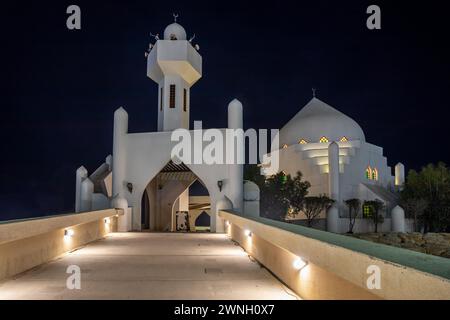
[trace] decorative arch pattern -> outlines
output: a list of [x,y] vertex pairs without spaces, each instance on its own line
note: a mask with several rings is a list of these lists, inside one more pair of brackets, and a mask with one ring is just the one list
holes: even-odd
[[379,181],[378,180],[379,178],[379,174],[377,168],[372,168],[369,166],[368,166],[365,171],[365,173],[366,179],[371,180]]
[[371,180],[372,178],[372,168],[369,166],[368,166],[365,171],[365,173],[366,179]]
[[378,181],[378,171],[375,167],[372,171],[372,180],[374,180]]

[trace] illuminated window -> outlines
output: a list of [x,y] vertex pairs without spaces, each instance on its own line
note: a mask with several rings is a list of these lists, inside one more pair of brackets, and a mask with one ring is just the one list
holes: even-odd
[[373,213],[373,207],[369,205],[363,205],[363,218],[371,218]]
[[328,143],[329,141],[327,137],[324,136],[320,138],[319,142],[322,143]]
[[281,147],[284,149],[288,148],[288,146],[289,145],[285,144]]
[[176,88],[174,84],[171,84],[170,87],[170,98],[169,107],[171,108],[175,108],[175,100]]
[[183,94],[183,109],[186,113],[187,109],[187,91],[188,90],[184,89]]
[[372,170],[370,166],[369,165],[366,169],[365,174],[366,172],[366,179],[367,179],[371,180],[372,178]]
[[307,141],[303,139],[300,139],[298,143],[301,144],[307,144]]
[[340,142],[347,142],[348,141],[347,137],[343,136],[340,140]]
[[378,172],[376,168],[375,167],[372,171],[372,179],[377,181],[378,179]]

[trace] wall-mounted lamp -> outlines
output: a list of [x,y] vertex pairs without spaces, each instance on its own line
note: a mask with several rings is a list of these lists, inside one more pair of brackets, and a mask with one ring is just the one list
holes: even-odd
[[218,182],[217,180],[217,185],[218,187],[220,192],[221,192],[223,185],[223,180],[219,180]]
[[109,217],[107,218],[105,218],[104,221],[105,224],[110,224],[111,221]]
[[133,189],[133,184],[129,182],[126,184],[126,185],[129,192],[132,193]]
[[308,262],[299,257],[298,258],[294,260],[293,265],[294,269],[300,271],[309,264],[308,263]]
[[70,239],[74,234],[74,230],[70,229],[65,229],[64,234],[64,238],[66,239]]
[[230,226],[230,222],[227,220],[226,219],[225,224],[228,228]]
[[244,232],[245,235],[250,238],[252,237],[252,232],[250,230],[246,229]]

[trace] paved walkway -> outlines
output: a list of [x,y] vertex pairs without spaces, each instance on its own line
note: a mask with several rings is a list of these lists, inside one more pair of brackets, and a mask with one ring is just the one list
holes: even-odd
[[[266,270],[250,259],[241,247],[233,244],[224,234],[134,233],[114,233],[105,238],[24,273],[15,278],[0,283],[0,299],[296,299],[295,294],[283,285]],[[81,290],[70,290],[66,288],[66,280],[70,275],[65,272],[69,265],[78,265],[81,269]]]

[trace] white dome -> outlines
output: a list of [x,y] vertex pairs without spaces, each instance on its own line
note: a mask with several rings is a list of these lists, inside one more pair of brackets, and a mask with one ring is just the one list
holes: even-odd
[[247,201],[259,201],[260,199],[260,190],[257,184],[252,181],[248,180],[245,180],[244,183],[244,200]]
[[186,32],[184,28],[180,25],[175,22],[169,25],[168,25],[164,31],[164,40],[186,40]]
[[314,97],[310,102],[297,113],[280,131],[280,146],[297,144],[302,139],[309,143],[317,143],[322,137],[326,137],[330,141],[339,141],[344,137],[348,140],[358,140],[365,141],[365,135],[359,124],[349,117],[325,103]]
[[231,201],[228,197],[224,196],[224,197],[216,202],[216,210],[231,210],[233,209],[233,205]]

